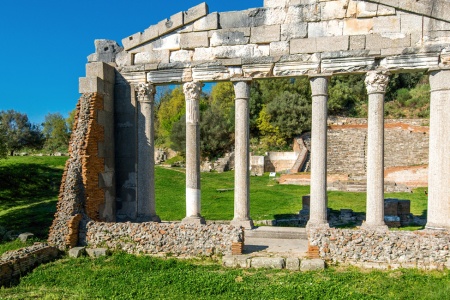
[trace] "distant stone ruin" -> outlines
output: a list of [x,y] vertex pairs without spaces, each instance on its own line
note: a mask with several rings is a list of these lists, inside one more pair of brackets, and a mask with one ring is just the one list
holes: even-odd
[[[201,229],[205,221],[201,214],[199,124],[199,100],[203,82],[232,81],[235,89],[235,205],[232,226],[250,229],[253,225],[249,208],[249,110],[250,83],[257,79],[306,76],[310,79],[312,94],[311,175],[311,195],[310,218],[306,228],[313,231],[327,226],[327,115],[328,83],[331,76],[341,74],[364,73],[369,100],[367,131],[367,210],[363,230],[386,230],[384,215],[383,173],[386,157],[384,150],[384,97],[390,74],[394,73],[424,71],[429,72],[431,91],[429,141],[428,229],[450,230],[450,140],[448,130],[450,126],[450,88],[450,2],[446,0],[390,0],[342,1],[264,0],[264,7],[239,11],[210,13],[205,2],[122,39],[122,47],[113,41],[95,40],[96,52],[89,56],[85,77],[80,79],[80,100],[78,117],[70,147],[71,151],[62,184],[58,209],[48,240],[61,248],[92,242],[86,233],[98,222],[159,222],[154,190],[154,96],[157,85],[182,84],[186,100],[186,218],[181,222]],[[231,252],[233,241],[239,241],[239,230],[223,243],[229,246],[223,252]],[[159,243],[175,242],[160,235]],[[320,251],[321,255],[332,253]]]

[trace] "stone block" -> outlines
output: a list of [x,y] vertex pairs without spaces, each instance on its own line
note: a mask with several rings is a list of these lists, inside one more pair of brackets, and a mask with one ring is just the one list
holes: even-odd
[[190,50],[178,50],[180,51],[175,51],[170,53],[170,62],[188,62],[192,61],[193,55],[194,55],[194,51]]
[[180,41],[180,45],[182,49],[194,49],[198,47],[209,47],[209,42],[208,33],[206,32],[194,32],[190,33],[187,33],[181,34]]
[[384,16],[395,15],[396,13],[396,8],[387,6],[380,4],[378,5],[377,16]]
[[34,234],[32,233],[27,232],[25,233],[21,233],[18,237],[18,238],[21,242],[25,242],[30,239],[34,237]]
[[290,42],[290,54],[305,53],[313,53],[317,52],[316,39],[314,38],[309,38],[305,39],[301,38],[303,39],[292,39]]
[[68,256],[73,258],[77,258],[83,256],[86,252],[85,247],[74,247],[68,251]]
[[290,49],[289,46],[289,42],[287,41],[282,41],[278,42],[274,42],[270,43],[270,56],[280,56],[289,54]]
[[153,42],[152,45],[154,51],[161,50],[172,50],[170,51],[179,50],[180,48],[180,34],[176,34],[174,33],[159,39]]
[[303,259],[302,261],[301,259],[300,270],[303,271],[315,271],[324,270],[325,268],[325,262],[321,259]]
[[189,9],[188,11],[184,12],[184,24],[188,24],[201,18],[207,15],[209,11],[208,5],[204,2],[200,4]]
[[242,268],[246,268],[250,267],[250,257],[247,255],[232,255],[230,256],[224,256],[222,259],[222,263],[225,267],[229,267],[238,268],[236,267]]
[[193,23],[193,31],[202,31],[213,30],[218,29],[219,21],[219,16],[217,12],[206,15],[208,16],[203,17]]
[[192,72],[190,68],[186,69],[182,68],[184,69],[169,69],[163,70],[149,71],[147,74],[147,80],[148,82],[157,83],[178,83],[183,82],[192,81]]
[[308,38],[317,37],[340,36],[344,35],[343,34],[343,32],[344,22],[341,20],[331,20],[329,21],[317,22],[308,24]]
[[156,51],[146,52],[136,53],[134,57],[134,64],[137,65],[141,64],[162,63],[169,63],[170,51],[168,50],[154,50]]
[[84,93],[96,93],[94,92],[102,93],[104,90],[104,85],[103,80],[97,77],[93,77],[85,78],[87,77],[82,77],[80,78],[79,79],[79,93],[83,94]]
[[378,4],[374,3],[359,1],[357,3],[357,18],[368,18],[377,16]]
[[376,33],[380,34],[391,33],[400,33],[400,22],[401,20],[399,16],[383,16],[381,17],[377,17],[373,19],[373,32]]
[[349,49],[352,50],[360,50],[365,49],[366,45],[366,36],[364,35],[359,35],[361,36],[355,35],[351,35],[350,38],[350,44]]
[[283,269],[285,266],[285,262],[283,258],[271,257],[254,257],[251,259],[250,266],[252,268],[258,268],[277,269]]
[[147,42],[145,41],[150,41],[160,36],[159,29],[158,25],[153,25],[148,28],[144,30],[144,31],[141,35],[141,41]]
[[247,11],[234,11],[230,12],[227,12],[219,13],[220,27],[224,29],[229,28],[237,28],[250,27],[251,25],[251,19],[249,16]]
[[250,42],[253,43],[268,43],[273,42],[280,41],[280,37],[281,33],[280,25],[270,25],[268,26],[263,26],[255,27],[251,28],[251,33]]
[[308,35],[307,23],[296,23],[294,24],[282,24],[281,27],[281,40],[284,41],[288,41],[292,39],[300,38],[304,38]]
[[[436,11],[440,9],[437,7],[433,8],[434,3],[438,4],[437,3],[437,1],[429,1],[425,0],[427,1],[401,1],[402,6],[402,10],[411,11],[419,14],[426,15],[431,15],[432,11]],[[443,4],[443,1],[439,2]],[[445,7],[440,7],[441,9]]]
[[156,25],[158,32],[158,36],[162,36],[179,28],[183,26],[184,22],[184,12],[180,12],[174,15],[173,15],[168,19],[162,20]]
[[346,35],[363,35],[372,33],[373,27],[373,20],[372,18],[362,19],[353,18],[349,18],[344,20],[343,34]]
[[264,0],[264,7],[285,7],[289,4],[289,0]]
[[113,187],[114,185],[114,173],[112,172],[106,172],[99,174],[99,187],[102,188]]
[[446,22],[439,20],[434,19],[425,17],[423,17],[423,27],[424,31],[446,31],[450,30],[450,22]]
[[263,63],[259,64],[243,65],[242,68],[244,75],[244,77],[253,78],[264,78],[269,76],[273,67],[272,63],[267,64]]
[[92,63],[86,64],[86,77],[98,77],[105,81],[106,82],[110,83],[114,83],[115,81],[115,68],[105,63],[101,62],[94,62],[96,63]]
[[103,256],[108,256],[110,253],[109,249],[105,248],[86,248],[85,250],[89,257],[93,258],[97,258]]
[[135,47],[140,44],[141,36],[141,32],[137,32],[139,33],[136,33],[123,39],[122,40],[122,44],[125,50],[128,50]]
[[342,19],[345,17],[347,9],[347,1],[326,1],[328,2],[324,2],[320,3],[321,7],[321,20],[331,20]]
[[380,62],[380,66],[390,69],[424,69],[437,67],[439,63],[439,55],[432,53],[422,54],[402,55],[390,57],[387,57]]
[[[450,3],[447,1],[430,1],[430,5],[431,4],[436,6],[432,7],[432,12],[431,16],[437,19],[446,20],[446,21],[450,21],[449,10],[450,12]],[[430,7],[426,7],[427,11]]]
[[322,59],[322,72],[325,73],[333,72],[340,73],[348,73],[366,71],[371,70],[375,68],[375,59],[372,57],[349,57],[345,58]]
[[194,81],[211,81],[226,80],[230,78],[230,75],[228,70],[229,69],[224,66],[212,65],[208,66],[200,66],[193,68],[192,72],[194,72],[192,74]]
[[286,258],[286,269],[294,271],[298,271],[300,268],[300,260],[297,258]]
[[316,46],[317,52],[331,52],[335,51],[348,50],[349,46],[349,36],[338,36],[334,37],[320,37],[316,38]]
[[421,32],[424,28],[422,27],[423,21],[423,20],[422,16],[420,16],[409,14],[403,14],[400,16],[401,24],[401,32],[405,34],[409,34],[415,32]]
[[220,46],[239,45],[243,45],[248,44],[249,40],[249,37],[245,35],[245,33],[241,31],[216,31],[212,33],[210,41],[211,47]]
[[385,49],[390,48],[411,47],[411,40],[410,35],[399,34],[397,35],[390,35],[386,34],[384,35],[376,34],[366,35],[366,49]]

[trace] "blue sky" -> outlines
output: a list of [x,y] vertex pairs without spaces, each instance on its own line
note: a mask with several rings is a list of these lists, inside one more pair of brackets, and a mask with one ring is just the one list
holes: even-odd
[[[0,110],[13,109],[27,114],[32,123],[41,123],[47,113],[61,112],[65,117],[74,108],[79,97],[78,88],[78,78],[84,76],[87,56],[95,51],[94,39],[111,39],[121,44],[122,39],[144,29],[180,11],[184,11],[204,1],[201,0],[171,0],[161,1],[149,0],[145,1],[137,0],[78,0],[74,1],[54,0],[2,0],[0,14]],[[263,0],[212,0],[207,2],[210,12],[218,12],[238,10],[263,6]]]

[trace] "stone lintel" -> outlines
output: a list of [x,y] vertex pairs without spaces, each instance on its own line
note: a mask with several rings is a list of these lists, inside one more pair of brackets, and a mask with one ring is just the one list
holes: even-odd
[[351,57],[349,58],[326,59],[322,59],[321,70],[322,72],[345,73],[351,73],[359,71],[366,71],[371,70],[375,68],[375,58],[371,57]]
[[425,54],[401,55],[389,57],[384,58],[380,63],[380,67],[381,66],[388,69],[427,69],[439,66],[439,54],[429,53]]
[[147,73],[147,81],[149,82],[158,84],[159,83],[178,83],[192,81],[192,71],[189,67],[184,69],[170,69],[151,71]]
[[273,76],[277,77],[300,76],[308,74],[315,74],[319,72],[320,64],[319,62],[311,61],[295,61],[293,62],[286,62],[276,63],[273,72]]

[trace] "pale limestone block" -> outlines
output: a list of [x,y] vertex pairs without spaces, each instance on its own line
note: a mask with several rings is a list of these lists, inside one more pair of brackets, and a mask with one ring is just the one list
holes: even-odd
[[366,36],[364,35],[353,35],[351,36],[350,37],[350,47],[349,45],[350,50],[361,50],[366,48]]
[[249,265],[253,268],[258,268],[277,269],[283,269],[285,265],[285,262],[283,258],[271,257],[253,257],[251,260],[251,265]]
[[229,28],[239,28],[250,27],[251,25],[251,21],[252,21],[248,14],[248,11],[234,11],[230,12],[224,12],[219,14],[220,26],[220,28],[226,29]]
[[371,17],[375,17],[377,14],[378,4],[367,2],[359,1],[357,4],[357,16],[358,18]]
[[302,11],[302,21],[309,22],[313,22],[320,21],[321,19],[321,8],[320,3],[313,3],[305,5],[304,4]]
[[154,51],[155,50],[179,50],[180,48],[180,34],[172,34],[157,40],[152,43]]
[[244,77],[253,78],[265,78],[270,76],[271,75],[271,71],[273,67],[273,64],[269,63],[271,64],[261,64],[243,65],[242,68],[244,75]]
[[194,81],[213,81],[226,80],[230,78],[230,74],[227,67],[223,66],[211,65],[213,66],[202,66],[193,68],[192,72],[194,72],[192,74]]
[[322,73],[349,73],[363,71],[367,71],[371,70],[375,68],[375,59],[371,57],[350,57],[348,58],[327,59],[323,59],[321,65],[322,69]]
[[105,248],[86,248],[85,250],[88,255],[92,258],[97,258],[102,256],[106,256],[110,254],[110,253],[109,249]]
[[373,19],[371,18],[360,19],[354,18],[349,18],[344,20],[343,34],[346,35],[357,35],[368,34],[372,33],[373,27]]
[[305,53],[313,53],[317,52],[316,38],[309,38],[305,39],[301,38],[302,39],[292,39],[290,42],[290,54]]
[[83,94],[86,93],[95,93],[97,92],[102,93],[104,90],[104,81],[97,77],[93,77],[85,78],[87,77],[82,77],[80,78],[79,79],[79,93]]
[[422,32],[423,27],[422,29],[423,20],[422,16],[415,15],[411,14],[403,14],[400,16],[401,24],[401,32],[405,34],[409,34],[415,32]]
[[285,23],[286,21],[287,14],[285,9],[283,8],[272,8],[265,10],[264,19],[264,25],[277,25]]
[[147,81],[153,83],[157,84],[158,83],[176,83],[192,81],[192,72],[190,68],[188,69],[173,69],[161,70],[149,71],[147,74]]
[[290,24],[282,24],[281,27],[281,40],[284,41],[288,41],[292,39],[301,38],[302,38],[306,37],[308,32],[307,29],[307,23],[292,23]]
[[158,35],[161,36],[183,26],[184,22],[183,21],[184,16],[183,12],[180,12],[170,17],[169,19],[161,20],[156,26],[158,30]]
[[356,18],[357,16],[357,7],[358,1],[349,0],[346,14],[346,18]]
[[414,47],[423,47],[423,41],[424,41],[422,32],[416,32],[411,34],[411,46]]
[[83,256],[85,253],[85,247],[73,247],[75,248],[71,248],[68,252],[68,256],[73,258],[77,258]]
[[429,18],[427,17],[423,17],[423,27],[425,31],[446,31],[450,30],[450,22],[446,22],[434,19]]
[[[402,9],[407,11],[411,11],[419,14],[426,15],[431,15],[432,11],[433,11],[433,4],[438,2],[434,1],[401,1]],[[434,10],[437,10],[437,6],[436,8]]]
[[208,6],[205,2],[202,3],[189,9],[188,11],[184,12],[184,24],[186,24],[190,23],[207,15],[209,11]]
[[215,56],[214,58],[213,49],[215,48],[196,48],[194,51],[193,60],[196,61],[209,61],[214,60]]
[[337,1],[333,1],[325,2],[321,3],[321,20],[329,20],[342,19],[345,17],[346,13],[347,1],[339,0]]
[[193,31],[200,31],[213,30],[218,29],[219,20],[219,16],[218,13],[212,13],[194,22],[193,27]]
[[287,41],[281,41],[279,42],[274,42],[270,43],[270,56],[278,56],[285,55],[289,54],[290,49],[289,46],[289,42]]
[[229,28],[225,29],[213,30],[208,32],[208,37],[210,38],[215,34],[222,35],[226,33],[232,32],[236,33],[237,32],[241,33],[246,37],[250,37],[250,27],[246,27],[244,28]]
[[105,81],[105,82],[114,83],[115,79],[115,71],[114,67],[102,62],[94,62],[96,63],[92,63],[86,64],[86,77],[98,77]]
[[124,51],[117,53],[115,60],[116,64],[118,67],[129,66],[132,64],[133,58],[133,54],[125,51]]
[[190,50],[178,50],[180,51],[175,51],[170,53],[170,62],[188,62],[192,61],[193,55],[194,55],[194,51]]
[[399,7],[399,0],[379,0],[376,2],[380,2],[378,3],[382,4],[392,7]]
[[384,16],[395,15],[396,13],[396,9],[393,7],[386,6],[381,4],[378,5],[377,16]]
[[380,66],[381,66],[387,69],[420,69],[433,68],[438,67],[439,61],[439,55],[432,53],[426,53],[422,54],[402,55],[397,56],[387,57],[380,62]]
[[398,55],[402,54],[405,49],[406,48],[388,48],[384,49],[381,49],[381,56],[389,56]]
[[290,0],[264,0],[264,7],[269,7],[267,8],[276,7],[284,7],[288,5],[289,1]]
[[159,50],[161,51],[154,50],[156,51],[146,52],[136,53],[134,57],[134,64],[138,64],[155,63],[167,63],[169,62],[170,52],[169,50]]
[[263,26],[255,27],[251,28],[251,33],[250,42],[253,43],[268,43],[276,41],[280,41],[280,37],[281,33],[280,25],[269,25],[267,26]]
[[434,1],[430,3],[435,3],[435,7],[432,7],[432,12],[431,16],[437,19],[440,19],[445,20],[450,22],[450,18],[449,14],[450,8],[450,3],[447,1],[442,1],[436,2],[438,1]]
[[241,31],[214,31],[210,39],[210,46],[213,47],[217,46],[234,45],[244,45],[248,44],[249,40],[249,36],[245,36],[245,33]]
[[209,42],[208,33],[206,32],[194,32],[190,33],[187,33],[181,34],[180,39],[180,47],[184,49],[193,49],[199,47],[209,47]]
[[386,17],[378,17],[374,18],[374,23],[373,32],[382,34],[385,33],[396,33],[400,32],[400,17],[398,16],[388,16]]
[[285,18],[285,23],[289,24],[290,23],[297,23],[302,21],[303,17],[303,7],[301,6],[290,6],[287,11],[286,20]]
[[146,29],[144,31],[141,35],[141,42],[144,41],[149,41],[154,39],[158,37],[159,35],[158,27],[157,25],[153,25]]
[[411,47],[411,40],[410,35],[388,35],[372,34],[366,36],[366,49],[380,49],[406,47]]
[[273,72],[274,76],[281,77],[290,76],[288,77],[301,76],[307,74],[316,74],[319,72],[320,66],[318,61],[299,61],[295,62],[286,62],[276,63]]
[[342,36],[343,34],[343,30],[344,24],[343,20],[331,20],[329,21],[320,22],[314,23],[309,23],[308,26],[308,36],[309,38],[313,37]]
[[349,46],[349,36],[338,36],[334,37],[320,37],[316,38],[316,48],[318,52],[331,52],[335,51],[348,50]]
[[450,53],[442,53],[441,56],[441,58],[439,66],[442,67],[448,67],[446,68],[450,67]]
[[183,27],[175,31],[177,33],[185,33],[192,32],[194,27],[194,23],[191,23],[191,24],[183,26]]
[[286,258],[286,268],[287,270],[298,271],[300,268],[300,260],[297,258]]
[[242,65],[242,59],[240,58],[232,58],[230,59],[217,59],[217,60],[221,65],[226,66],[238,66]]
[[134,48],[133,47],[132,53],[145,52],[150,52],[154,50],[153,45],[152,43],[146,43],[148,44],[143,44]]
[[122,40],[122,45],[123,45],[125,50],[128,50],[139,45],[141,38],[141,32],[137,32],[139,33],[136,33],[123,39]]
[[302,271],[313,271],[324,270],[325,268],[325,264],[323,260],[321,259],[303,259],[305,260],[301,260],[300,269]]
[[24,243],[28,240],[34,237],[34,234],[29,232],[24,232],[26,233],[21,233],[18,237],[17,239]]

